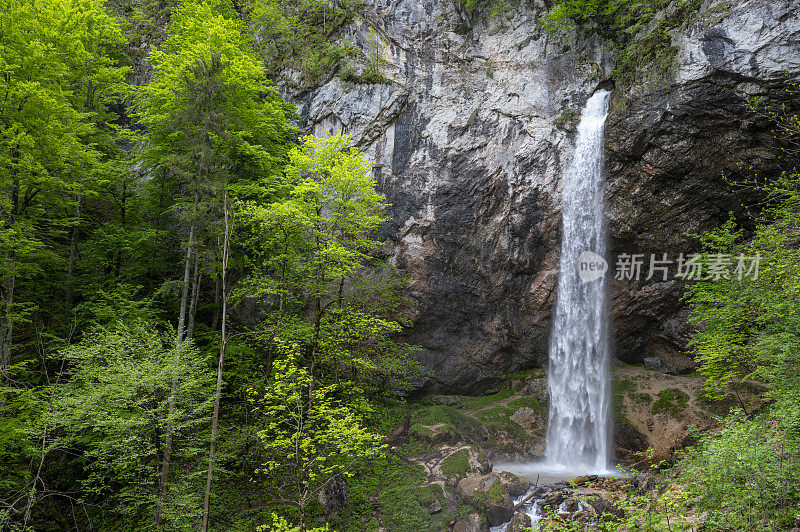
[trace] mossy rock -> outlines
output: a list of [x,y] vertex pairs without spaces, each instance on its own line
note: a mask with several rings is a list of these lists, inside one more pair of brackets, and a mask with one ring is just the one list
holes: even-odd
[[420,487],[416,494],[416,498],[420,505],[428,510],[432,514],[440,512],[446,505],[446,500],[442,486],[434,483]]
[[443,476],[447,478],[449,484],[454,485],[461,479],[470,475],[481,475],[491,472],[492,466],[485,453],[476,451],[470,447],[465,447],[452,453],[441,461],[440,468]]
[[476,507],[485,515],[490,526],[497,526],[509,521],[513,515],[513,501],[508,491],[496,474],[492,473],[478,477],[470,477],[460,480],[456,492],[458,497],[465,502]]
[[450,455],[441,462],[441,469],[443,474],[447,477],[466,477],[467,473],[470,469],[469,456],[470,453],[468,449],[462,449]]

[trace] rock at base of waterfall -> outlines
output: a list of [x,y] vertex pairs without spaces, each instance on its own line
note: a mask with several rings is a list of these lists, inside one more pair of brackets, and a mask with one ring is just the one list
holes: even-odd
[[638,430],[631,424],[624,420],[614,419],[614,425],[613,438],[615,455],[618,460],[629,460],[638,455],[636,454],[646,450],[648,446],[648,442],[647,437]]
[[532,521],[529,515],[522,511],[518,511],[513,517],[506,530],[506,532],[520,532],[525,529],[522,527],[528,527],[528,528],[532,526]]
[[452,532],[488,532],[489,528],[486,523],[482,522],[480,514],[474,513],[470,514],[464,519],[457,521],[453,527]]
[[500,482],[506,489],[511,497],[515,498],[523,495],[527,493],[531,486],[530,482],[512,473],[506,471],[502,471],[498,475]]
[[541,425],[539,418],[534,410],[528,407],[521,407],[514,412],[510,417],[510,419],[519,425],[524,429],[529,430],[535,429]]
[[469,504],[480,508],[485,511],[489,526],[497,526],[510,521],[513,516],[513,499],[497,474],[491,473],[480,477],[469,477],[461,480],[457,487],[456,494],[463,501]]
[[446,447],[432,468],[432,473],[439,478],[444,479],[446,484],[451,487],[456,487],[461,479],[468,477],[476,477],[481,475],[485,475],[491,472],[493,465],[484,452],[476,451],[472,446]]
[[610,519],[616,517],[624,517],[624,511],[613,501],[598,495],[588,499],[588,503],[592,508],[597,516],[606,519]]

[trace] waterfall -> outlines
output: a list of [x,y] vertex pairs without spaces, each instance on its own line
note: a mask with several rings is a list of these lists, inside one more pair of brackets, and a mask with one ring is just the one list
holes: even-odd
[[546,461],[552,468],[576,473],[605,472],[608,468],[610,431],[609,424],[610,401],[608,360],[609,346],[605,271],[606,231],[603,218],[604,166],[603,143],[604,127],[608,109],[609,91],[599,90],[587,101],[578,128],[574,158],[563,174],[562,205],[563,230],[558,289],[549,356],[548,381],[550,400],[549,420],[546,441]]

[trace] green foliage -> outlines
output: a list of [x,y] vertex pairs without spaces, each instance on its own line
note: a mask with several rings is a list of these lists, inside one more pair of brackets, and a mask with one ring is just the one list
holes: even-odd
[[[183,344],[177,366],[173,335],[159,332],[146,323],[132,320],[125,323],[117,322],[106,328],[97,327],[88,332],[80,343],[63,350],[64,362],[68,369],[52,386],[52,401],[41,418],[27,428],[28,436],[40,446],[34,460],[54,470],[61,469],[65,457],[78,452],[81,457],[61,471],[78,486],[81,499],[87,502],[90,514],[96,513],[94,506],[114,508],[94,518],[109,523],[126,523],[130,529],[139,529],[140,520],[151,520],[155,505],[161,437],[167,420],[167,400],[174,377],[178,382],[177,403],[179,407],[172,419],[175,429],[174,457],[180,465],[175,472],[178,480],[172,484],[172,503],[167,509],[166,518],[173,530],[187,529],[186,516],[196,515],[199,508],[198,494],[203,469],[199,457],[204,450],[205,441],[199,429],[204,428],[210,411],[211,375],[204,361],[188,342]],[[65,480],[53,478],[51,486],[58,488]]]
[[656,401],[652,405],[651,410],[653,414],[665,413],[673,417],[680,417],[688,402],[689,396],[681,390],[677,389],[667,389],[659,391]]
[[388,61],[384,58],[384,51],[385,47],[378,33],[374,28],[370,27],[365,48],[360,54],[355,49],[349,54],[349,58],[343,65],[339,73],[340,77],[346,81],[371,84],[384,83],[390,81],[383,75],[383,70]]
[[165,168],[181,176],[191,176],[190,181],[208,179],[208,175],[229,172],[235,164],[239,176],[250,174],[251,180],[270,179],[282,168],[289,140],[294,131],[291,121],[294,117],[290,108],[267,81],[261,61],[251,50],[249,41],[242,33],[243,27],[240,22],[227,16],[230,9],[223,6],[214,8],[209,2],[187,1],[173,13],[169,36],[160,50],[153,51],[149,57],[155,68],[155,80],[142,88],[138,101],[138,117],[146,128],[149,143],[144,155],[156,168]]
[[511,9],[511,4],[509,0],[456,0],[456,5],[463,9],[472,17],[474,21],[480,21],[484,19],[503,15]]
[[303,0],[299,2],[289,2],[285,0],[248,0],[245,5],[256,45],[265,61],[270,76],[276,77],[289,69],[299,72],[299,78],[293,81],[301,87],[311,86],[321,81],[339,66],[342,61],[355,53],[354,45],[346,39],[336,38],[337,33],[343,25],[353,20],[360,9],[360,2],[356,0],[342,0],[332,3],[326,0]]
[[124,76],[128,70],[117,65],[117,48],[123,41],[119,25],[105,10],[102,2],[94,0],[39,0],[34,2],[10,0],[3,2],[0,16],[0,91],[3,95],[0,105],[0,278],[0,374],[11,361],[15,328],[20,340],[32,340],[32,322],[45,318],[35,310],[46,304],[50,315],[64,311],[55,304],[53,294],[64,294],[64,283],[42,282],[48,271],[69,272],[69,260],[62,253],[66,237],[76,222],[73,216],[81,197],[94,194],[113,174],[116,165],[106,158],[116,153],[119,130],[113,123],[118,117],[110,110],[125,91]]
[[706,438],[698,448],[689,452],[683,465],[680,480],[689,494],[699,499],[700,511],[707,511],[707,526],[712,530],[764,530],[787,529],[793,525],[800,491],[795,480],[800,474],[800,445],[796,435],[785,429],[792,425],[797,426],[797,409],[795,405],[791,418],[777,420],[766,415],[748,419],[741,411],[732,413],[725,421],[724,428],[712,437]]
[[[266,327],[279,330],[281,335],[306,346],[306,355],[311,364],[321,364],[338,374],[356,378],[372,392],[395,395],[408,389],[409,379],[422,370],[410,356],[410,346],[394,341],[391,336],[403,328],[398,315],[403,298],[398,296],[399,278],[381,261],[371,256],[383,244],[372,237],[385,219],[385,198],[376,191],[370,163],[354,148],[346,148],[347,136],[336,135],[328,139],[305,137],[301,146],[290,151],[285,184],[291,189],[286,199],[267,205],[247,203],[245,211],[253,240],[248,260],[252,273],[241,285],[240,297],[258,295],[274,298],[274,311]],[[311,309],[310,321],[291,319],[288,313],[297,313],[303,309]]]
[[503,390],[494,394],[472,397],[464,397],[464,406],[471,410],[482,408],[491,404],[508,398],[515,394],[510,390]]
[[306,508],[335,475],[352,476],[356,463],[380,456],[382,436],[362,428],[364,414],[371,408],[363,398],[359,389],[346,383],[325,385],[315,382],[311,373],[298,363],[298,344],[285,345],[277,341],[284,357],[273,364],[272,378],[262,396],[254,398],[266,422],[266,427],[258,433],[268,455],[262,472],[280,480],[277,488],[285,501],[296,506],[300,513],[300,524],[306,526]]
[[[691,343],[700,364],[699,372],[706,377],[709,390],[718,397],[734,394],[751,379],[757,379],[770,385],[766,396],[774,402],[755,417],[736,410],[724,422],[722,430],[701,440],[696,449],[690,450],[681,465],[679,481],[698,503],[700,511],[707,511],[707,525],[712,530],[772,530],[791,527],[800,499],[796,481],[800,467],[800,398],[796,384],[800,374],[800,324],[795,304],[800,286],[800,271],[798,267],[798,223],[800,219],[800,175],[787,171],[779,179],[758,186],[767,198],[766,206],[751,237],[746,240],[732,219],[718,229],[701,236],[706,263],[717,253],[740,253],[746,256],[760,256],[758,275],[732,276],[712,282],[695,282],[687,289],[687,299],[693,305],[692,320],[700,326]],[[776,109],[759,100],[753,109],[776,121],[777,136],[791,152],[800,129],[795,114],[783,107]]]
[[443,460],[441,464],[442,473],[447,477],[455,477],[462,478],[466,476],[467,472],[470,468],[469,461],[469,451],[466,449],[462,449],[452,454]]
[[[247,38],[237,5],[227,0],[111,0],[106,5],[127,21],[117,21],[99,0],[4,0],[0,15],[0,220],[0,527],[11,530],[50,529],[180,530],[196,527],[208,464],[209,368],[218,360],[220,301],[257,309],[227,316],[227,358],[222,372],[216,480],[211,493],[213,524],[226,530],[251,530],[260,525],[289,530],[309,522],[299,509],[316,519],[324,512],[314,496],[332,475],[381,471],[397,477],[393,486],[374,485],[396,530],[418,530],[429,518],[430,490],[418,491],[419,469],[385,457],[378,430],[397,425],[405,411],[394,403],[375,408],[369,400],[399,399],[409,387],[409,378],[422,372],[407,346],[394,338],[404,325],[406,279],[388,266],[378,235],[388,206],[376,191],[370,163],[340,135],[330,140],[306,139],[295,150],[295,113],[268,81],[262,58],[252,48],[266,41]],[[310,80],[326,75],[352,48],[346,41],[330,46],[337,30],[355,14],[356,4],[310,0],[299,3],[253,2],[244,7],[258,37],[257,17],[273,21],[280,53],[269,58],[270,69],[302,64]],[[222,198],[228,198],[234,233],[227,286],[220,287]],[[370,35],[367,62],[375,75],[383,66],[383,47],[374,32]],[[123,49],[138,67],[134,82],[150,82],[134,90],[126,83],[126,58]],[[262,410],[255,416],[247,399],[255,397]],[[304,423],[292,433],[291,421]]]
[[506,404],[510,409],[515,410],[523,407],[532,409],[537,414],[545,418],[548,411],[546,406],[542,405],[540,401],[536,397],[530,396],[522,396],[511,400]]
[[704,249],[710,254],[736,251],[746,256],[760,256],[758,279],[745,275],[741,280],[734,276],[719,282],[693,283],[689,288],[687,297],[694,306],[692,319],[705,327],[691,341],[701,365],[698,371],[706,377],[708,386],[720,395],[728,392],[730,388],[753,376],[774,380],[783,371],[792,365],[800,328],[800,318],[793,303],[800,289],[800,278],[795,267],[800,256],[795,244],[796,224],[800,214],[796,184],[800,178],[797,174],[784,174],[775,190],[787,191],[767,213],[769,222],[759,226],[753,238],[746,244],[736,244],[741,234],[730,222],[703,237]]

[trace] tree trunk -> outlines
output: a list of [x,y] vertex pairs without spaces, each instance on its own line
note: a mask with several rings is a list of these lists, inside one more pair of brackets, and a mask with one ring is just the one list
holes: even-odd
[[15,272],[16,265],[14,259],[10,257],[6,259],[7,267],[6,277],[3,282],[3,287],[2,300],[3,306],[2,321],[0,321],[0,376],[7,378],[6,370],[11,360],[11,353],[13,326],[12,313],[16,277]]
[[192,282],[192,292],[190,302],[187,331],[186,338],[192,339],[195,325],[196,313],[201,285],[201,280],[202,276],[200,267],[199,254],[195,249],[194,258],[194,270]]
[[81,208],[82,196],[80,195],[76,197],[75,216],[75,222],[71,232],[70,243],[70,250],[68,266],[66,292],[66,300],[67,310],[72,309],[73,303],[74,269],[75,269],[77,250],[78,227],[81,216]]
[[164,501],[165,501],[169,475],[169,470],[172,451],[173,422],[178,382],[177,375],[180,359],[180,347],[183,340],[184,327],[186,315],[190,281],[191,259],[193,254],[196,225],[195,217],[197,212],[199,196],[195,191],[192,222],[190,226],[183,280],[183,286],[177,332],[176,331],[175,351],[172,386],[170,392],[163,459],[162,464],[161,479],[159,497],[156,510],[155,523],[157,527],[161,525]]
[[221,301],[220,286],[221,286],[219,277],[215,278],[214,295],[214,311],[212,319],[211,329],[212,331],[216,330],[219,324],[220,308],[220,299]]
[[215,456],[215,447],[217,435],[224,361],[227,338],[226,324],[228,296],[226,282],[230,236],[230,230],[228,200],[228,194],[226,189],[224,200],[224,220],[225,230],[222,247],[221,289],[222,297],[221,330],[221,339],[214,407],[213,409],[209,461],[206,487],[205,491],[201,532],[207,532],[209,521],[209,506]]

